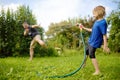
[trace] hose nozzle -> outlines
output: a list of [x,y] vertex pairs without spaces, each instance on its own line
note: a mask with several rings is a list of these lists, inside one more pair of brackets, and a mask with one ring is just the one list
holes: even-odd
[[81,23],[77,23],[76,26],[77,26],[81,29],[79,30],[82,31],[83,25]]

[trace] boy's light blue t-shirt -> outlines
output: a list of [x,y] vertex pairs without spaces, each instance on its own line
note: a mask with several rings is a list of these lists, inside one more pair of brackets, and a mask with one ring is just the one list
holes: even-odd
[[103,40],[103,34],[104,36],[107,32],[107,23],[105,19],[103,19],[99,21],[95,21],[95,22],[92,28],[92,32],[90,37],[88,41],[88,42],[92,47],[96,48],[100,48],[102,44]]

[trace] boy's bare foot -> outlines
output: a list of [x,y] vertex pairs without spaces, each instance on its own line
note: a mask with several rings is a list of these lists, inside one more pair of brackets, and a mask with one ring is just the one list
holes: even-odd
[[99,70],[98,72],[94,72],[93,75],[99,75],[100,74]]

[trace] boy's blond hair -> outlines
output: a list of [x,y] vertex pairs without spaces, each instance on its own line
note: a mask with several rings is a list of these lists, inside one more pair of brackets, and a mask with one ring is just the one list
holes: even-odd
[[102,18],[106,15],[105,8],[106,7],[104,7],[100,5],[100,6],[95,7],[93,10],[93,14],[96,14],[96,17],[97,19]]

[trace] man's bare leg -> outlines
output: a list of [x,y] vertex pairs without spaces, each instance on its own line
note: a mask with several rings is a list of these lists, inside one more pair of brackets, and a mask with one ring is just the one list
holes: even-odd
[[45,43],[41,40],[40,35],[36,35],[35,39],[40,45],[44,47],[45,45]]
[[46,44],[41,40],[40,39],[36,41],[42,46],[44,46]]
[[34,53],[34,49],[32,48],[30,48],[30,57],[29,61],[31,61],[33,58]]
[[30,48],[30,56],[29,60],[30,62],[33,58],[34,54],[34,49],[36,41],[34,39],[31,41]]

